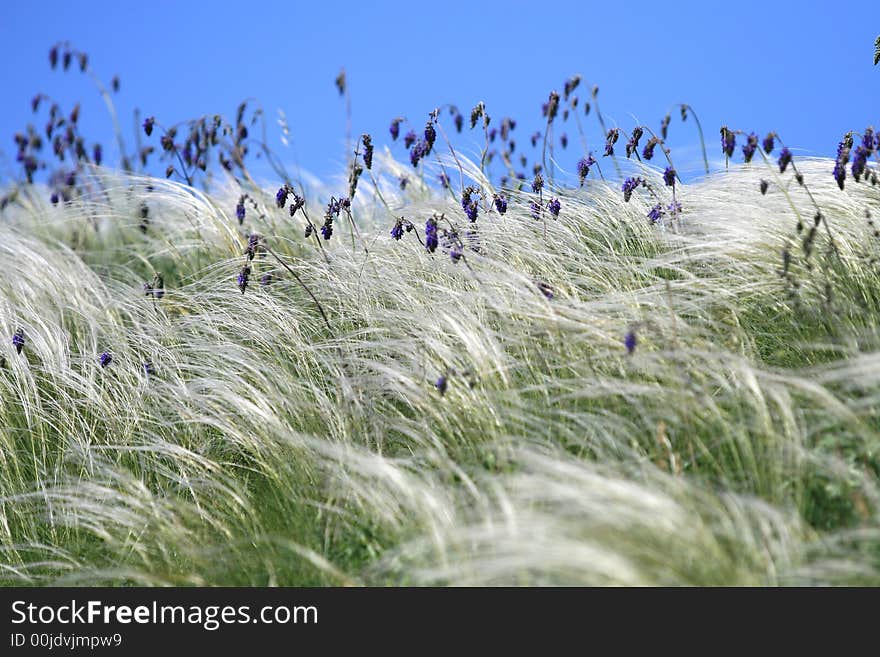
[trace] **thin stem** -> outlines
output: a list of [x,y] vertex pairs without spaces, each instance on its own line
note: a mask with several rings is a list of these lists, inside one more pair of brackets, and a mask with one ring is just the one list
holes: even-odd
[[318,309],[328,330],[332,334],[333,332],[331,326],[320,302],[310,289],[302,280],[295,271],[282,260],[264,241],[263,246],[295,279],[302,288],[307,292],[314,302]]

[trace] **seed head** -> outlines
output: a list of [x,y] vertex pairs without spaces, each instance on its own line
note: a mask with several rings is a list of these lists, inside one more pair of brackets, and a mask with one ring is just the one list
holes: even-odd
[[151,136],[155,122],[155,117],[149,117],[144,120],[143,124],[143,128],[147,136]]

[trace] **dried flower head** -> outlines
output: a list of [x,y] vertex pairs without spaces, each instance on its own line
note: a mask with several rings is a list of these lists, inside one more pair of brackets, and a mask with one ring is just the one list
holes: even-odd
[[144,120],[143,125],[144,132],[147,136],[151,136],[154,127],[155,121],[155,117],[149,117]]

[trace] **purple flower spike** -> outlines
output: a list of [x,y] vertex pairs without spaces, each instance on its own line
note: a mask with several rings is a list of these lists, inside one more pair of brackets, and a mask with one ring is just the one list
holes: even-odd
[[676,173],[675,169],[670,166],[665,169],[663,176],[666,186],[673,187],[675,186]]
[[15,331],[12,342],[17,354],[21,354],[23,348],[25,343],[25,338],[23,330],[19,328]]
[[780,153],[778,162],[780,170],[780,173],[784,173],[788,165],[792,159],[792,155],[790,151],[787,147],[784,147]]
[[99,357],[99,363],[102,368],[106,368],[113,360],[113,358],[111,354],[107,352],[102,352]]
[[627,353],[631,355],[634,351],[637,345],[637,338],[634,330],[629,330],[626,334],[624,338],[624,344],[627,350]]

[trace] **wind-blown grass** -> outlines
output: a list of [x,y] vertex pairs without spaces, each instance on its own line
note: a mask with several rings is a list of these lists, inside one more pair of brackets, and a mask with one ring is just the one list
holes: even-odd
[[[302,235],[303,221],[275,208],[270,191],[245,221],[306,283],[328,315],[329,330],[308,293],[269,255],[258,256],[245,294],[235,287],[247,240],[232,211],[242,191],[233,185],[211,197],[174,183],[95,170],[95,196],[52,207],[38,187],[25,188],[0,225],[0,330],[5,367],[0,371],[0,581],[6,584],[288,585],[343,584],[880,584],[880,281],[876,261],[880,244],[865,221],[865,207],[880,213],[880,192],[864,183],[837,190],[828,161],[800,161],[799,166],[826,216],[839,254],[800,271],[796,298],[778,274],[784,244],[796,245],[792,209],[780,190],[758,193],[759,169],[739,168],[676,188],[685,211],[678,227],[651,226],[638,194],[625,204],[618,189],[592,180],[582,190],[552,190],[563,206],[558,220],[535,221],[526,202],[512,203],[506,215],[482,214],[477,225],[479,248],[456,265],[447,255],[427,253],[410,232],[398,243],[387,234],[394,221],[363,180],[354,211],[368,254],[340,219],[323,257]],[[404,193],[383,185],[384,200],[420,230],[430,213],[443,212],[464,230],[467,223],[455,201],[413,182]],[[155,271],[164,276],[167,293],[157,302],[142,293]],[[811,218],[808,200],[793,186],[791,199]],[[19,327],[27,338],[20,356],[10,340]],[[146,233],[139,229],[141,203],[150,209]],[[631,355],[622,340],[629,329],[638,336]],[[660,172],[644,169],[656,189],[663,189]],[[433,385],[440,375],[448,377],[445,395]],[[103,369],[97,359],[106,350],[114,360]],[[276,276],[270,286],[258,284],[266,271]]]

